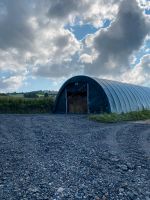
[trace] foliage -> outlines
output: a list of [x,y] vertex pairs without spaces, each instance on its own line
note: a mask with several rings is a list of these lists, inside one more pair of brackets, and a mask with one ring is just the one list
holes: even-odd
[[0,93],[0,96],[6,96],[8,95],[4,93]]
[[12,97],[8,97],[2,96],[4,97],[0,97],[0,113],[35,113],[48,113],[52,112],[54,103],[54,98],[50,97],[46,98],[28,98]]
[[17,97],[33,98],[44,97],[45,93],[47,93],[49,97],[54,97],[55,99],[58,92],[56,91],[47,90],[41,91],[43,90],[37,90],[39,91],[24,92],[19,92],[5,93],[0,93],[0,96],[4,96]]
[[28,92],[30,93],[25,93],[24,96],[26,98],[38,98],[38,94],[37,96],[36,92]]
[[126,121],[130,121],[143,120],[150,119],[150,110],[143,110],[141,111],[135,111],[127,113],[118,114],[114,113],[108,114],[90,115],[89,118],[89,119],[100,122],[110,123],[117,122]]
[[45,93],[44,96],[46,98],[49,96],[48,93]]

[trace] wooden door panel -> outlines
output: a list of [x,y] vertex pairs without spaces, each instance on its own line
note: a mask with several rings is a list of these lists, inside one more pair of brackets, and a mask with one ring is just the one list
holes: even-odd
[[85,93],[79,93],[75,94],[72,94],[68,95],[68,112],[71,113],[87,113],[87,94]]

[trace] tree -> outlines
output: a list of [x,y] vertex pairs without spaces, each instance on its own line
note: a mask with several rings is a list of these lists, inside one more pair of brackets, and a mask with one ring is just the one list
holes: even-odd
[[38,95],[34,92],[30,92],[28,93],[24,93],[24,97],[27,98],[38,98]]
[[48,93],[45,93],[44,96],[46,98],[49,96]]

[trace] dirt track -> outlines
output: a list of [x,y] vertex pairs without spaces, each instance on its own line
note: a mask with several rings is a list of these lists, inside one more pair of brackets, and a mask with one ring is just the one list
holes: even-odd
[[0,115],[0,200],[67,200],[72,199],[101,200],[126,200],[130,199],[143,200],[150,200],[150,124],[146,123],[133,123],[111,124],[107,125],[101,124],[87,120],[86,116],[70,115]]

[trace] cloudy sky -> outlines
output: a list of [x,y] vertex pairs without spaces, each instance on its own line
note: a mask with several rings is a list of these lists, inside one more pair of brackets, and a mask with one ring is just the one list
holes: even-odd
[[62,83],[68,78],[72,76],[81,74],[116,80],[150,86],[150,0],[58,0],[0,0],[0,92],[21,91],[27,91],[43,89],[58,90]]

